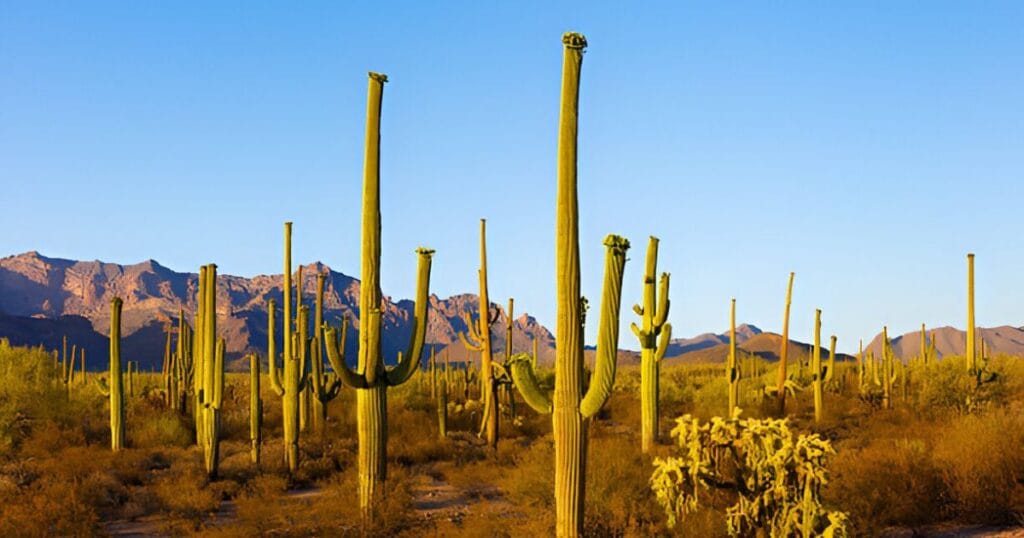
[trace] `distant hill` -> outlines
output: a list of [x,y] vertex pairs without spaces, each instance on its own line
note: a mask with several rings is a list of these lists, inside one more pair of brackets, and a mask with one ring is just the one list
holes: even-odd
[[[1024,356],[1024,328],[1008,326],[1001,326],[992,328],[978,328],[978,335],[985,342],[986,355],[1002,354]],[[940,358],[949,355],[964,355],[966,343],[966,332],[949,326],[933,329],[926,329],[926,345],[930,345],[934,334],[936,350]],[[889,335],[895,355],[905,361],[920,354],[920,331],[915,331],[896,336]],[[865,348],[865,352],[870,351],[877,356],[881,355],[882,335],[880,331]]]
[[[737,335],[737,349],[755,355],[767,361],[777,361],[781,348],[782,336],[774,333],[760,331],[743,340]],[[666,355],[665,365],[681,364],[726,363],[729,351],[728,336],[726,335],[725,342],[713,346],[686,352],[675,356]],[[801,360],[805,361],[809,359],[813,349],[812,345],[792,340],[788,342],[788,360],[793,361]],[[829,356],[827,343],[823,341],[821,354],[822,360],[827,360]],[[854,357],[837,352],[837,360],[849,360]]]
[[[196,307],[198,274],[173,271],[152,260],[128,266],[91,260],[87,262],[47,257],[35,252],[0,258],[0,336],[8,336],[14,343],[58,347],[63,334],[88,349],[87,363],[99,369],[104,362],[88,360],[106,354],[111,297],[120,296],[124,301],[122,320],[123,350],[127,360],[139,360],[145,370],[161,365],[166,327],[183,307],[190,324]],[[225,338],[229,362],[253,350],[265,354],[267,343],[267,300],[273,298],[282,304],[282,275],[261,275],[250,278],[218,274],[218,333]],[[359,281],[317,262],[303,266],[302,296],[304,304],[313,304],[318,272],[326,273],[325,319],[335,325],[346,313],[353,321],[348,340],[349,361],[355,362],[357,344]],[[431,294],[426,343],[442,349],[451,343],[453,360],[461,360],[468,357],[456,334],[465,329],[462,312],[477,313],[477,295],[465,294],[442,299]],[[390,365],[406,347],[411,331],[412,301],[385,298],[383,352]],[[553,361],[553,336],[528,313],[515,318],[514,351],[530,351],[532,339],[537,337],[541,364]],[[491,338],[495,350],[504,350],[506,314],[500,305],[492,305],[500,314]]]

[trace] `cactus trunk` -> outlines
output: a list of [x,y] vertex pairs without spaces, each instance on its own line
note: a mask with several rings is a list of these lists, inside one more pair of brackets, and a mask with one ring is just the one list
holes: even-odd
[[966,349],[965,353],[966,357],[966,367],[969,373],[975,373],[977,364],[976,357],[976,353],[974,297],[974,254],[970,252],[967,256],[968,265],[967,282],[967,306]]
[[823,373],[821,365],[821,339],[820,335],[821,331],[821,310],[816,308],[815,315],[813,349],[811,361],[812,379],[814,402],[814,415],[816,423],[820,423],[823,415]]
[[785,403],[786,391],[785,387],[787,379],[787,365],[789,334],[789,323],[793,284],[795,273],[791,272],[789,278],[787,289],[784,313],[782,339],[780,349],[777,382],[778,380],[777,390],[778,412],[779,416],[785,415]]
[[124,427],[125,421],[124,398],[121,363],[120,346],[122,300],[118,297],[114,297],[111,302],[110,348],[109,383],[110,418],[111,440],[111,450],[117,452],[125,446],[125,432]]
[[660,366],[671,335],[671,325],[666,322],[670,303],[668,298],[669,276],[666,272],[661,274],[660,285],[657,281],[657,257],[659,241],[656,237],[650,236],[645,267],[643,291],[643,306],[635,305],[634,310],[641,318],[641,324],[631,323],[631,329],[638,338],[641,349],[641,444],[643,453],[647,453],[658,439]]
[[253,465],[258,466],[260,461],[262,437],[262,402],[260,394],[260,363],[258,355],[253,352],[250,356],[250,429],[250,439],[251,443],[250,458]]
[[727,364],[728,388],[728,405],[727,416],[731,417],[738,404],[740,372],[737,355],[736,328],[736,301],[733,297],[731,301],[730,314],[730,337],[729,352]]
[[324,328],[324,340],[331,365],[343,383],[357,390],[357,427],[359,443],[358,468],[361,510],[364,521],[372,519],[378,493],[386,477],[387,409],[387,388],[405,383],[418,368],[427,324],[428,290],[432,250],[421,248],[417,250],[418,258],[416,296],[413,311],[413,328],[407,351],[399,356],[398,364],[390,369],[385,369],[381,346],[381,316],[380,263],[381,241],[380,188],[379,166],[380,120],[383,86],[387,79],[383,74],[369,73],[363,196],[361,271],[358,370],[354,372],[346,365],[342,351],[337,344],[335,328]]

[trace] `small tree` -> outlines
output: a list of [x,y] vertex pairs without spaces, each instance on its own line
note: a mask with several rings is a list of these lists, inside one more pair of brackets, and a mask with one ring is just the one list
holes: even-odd
[[732,536],[843,537],[847,535],[847,514],[828,510],[821,505],[820,489],[827,481],[826,458],[834,452],[830,442],[815,434],[795,436],[789,429],[786,419],[740,419],[738,408],[730,419],[716,417],[704,424],[687,414],[675,420],[677,424],[671,433],[681,450],[679,456],[655,459],[651,487],[667,514],[669,527],[673,527],[677,521],[698,508],[701,491],[714,489],[734,491],[738,501],[726,510],[728,531]]

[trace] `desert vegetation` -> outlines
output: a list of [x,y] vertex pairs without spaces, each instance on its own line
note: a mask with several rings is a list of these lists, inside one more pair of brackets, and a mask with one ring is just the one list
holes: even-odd
[[[623,279],[630,241],[613,233],[604,240],[603,284],[596,312],[597,343],[592,364],[584,360],[584,328],[595,321],[581,287],[581,248],[578,231],[577,140],[580,76],[586,39],[576,32],[563,35],[556,206],[556,336],[553,368],[512,349],[512,300],[507,304],[505,328],[488,294],[485,220],[480,221],[479,305],[475,316],[468,315],[460,344],[480,356],[479,367],[454,363],[426,342],[432,249],[416,250],[416,288],[408,346],[394,358],[382,352],[380,119],[386,75],[369,73],[363,184],[359,318],[333,326],[323,316],[324,276],[319,274],[312,318],[292,266],[292,222],[284,223],[282,311],[267,298],[267,355],[246,354],[247,371],[230,372],[225,366],[225,341],[218,330],[218,274],[214,263],[200,268],[195,313],[182,310],[166,334],[162,372],[141,372],[121,355],[121,298],[112,298],[108,366],[104,373],[85,373],[84,349],[14,346],[0,339],[0,536],[29,536],[129,534],[239,536],[870,536],[966,525],[1003,527],[1020,523],[1024,507],[1024,366],[1017,357],[986,354],[974,331],[974,255],[968,255],[966,354],[939,359],[923,326],[917,356],[897,357],[884,328],[880,357],[861,351],[854,360],[837,360],[835,336],[822,359],[823,311],[815,311],[814,342],[806,359],[789,355],[788,330],[794,275],[789,275],[778,361],[767,361],[737,349],[734,299],[731,303],[729,349],[725,364],[662,365],[671,336],[669,275],[657,273],[658,238],[649,238],[642,282]],[[622,287],[642,287],[643,304],[633,307],[641,363],[628,367],[617,365]],[[491,332],[505,329],[505,361],[498,361]],[[347,360],[349,325],[358,332],[357,358]]]

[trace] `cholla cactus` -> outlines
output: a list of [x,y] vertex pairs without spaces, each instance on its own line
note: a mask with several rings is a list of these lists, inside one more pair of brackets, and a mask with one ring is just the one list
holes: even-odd
[[387,76],[370,72],[369,78],[363,194],[361,271],[358,370],[352,371],[347,365],[336,340],[336,329],[324,325],[324,339],[331,366],[344,384],[357,390],[357,425],[359,444],[358,468],[361,512],[364,519],[371,519],[378,494],[386,477],[387,465],[387,388],[405,383],[418,368],[428,321],[428,289],[433,249],[418,248],[416,298],[413,309],[413,325],[406,354],[400,354],[396,366],[390,369],[385,367],[381,345],[382,327],[380,276],[381,231],[379,163],[380,117],[383,87]]
[[659,414],[659,390],[660,364],[667,349],[671,334],[671,324],[666,322],[670,306],[668,295],[670,277],[668,273],[662,273],[656,290],[657,256],[659,240],[652,235],[649,239],[644,277],[643,296],[643,306],[634,305],[633,311],[641,317],[641,326],[631,323],[631,329],[638,339],[641,347],[641,384],[640,389],[641,411],[641,447],[645,454],[657,442]]
[[733,536],[782,536],[807,538],[821,536],[842,537],[847,535],[848,517],[845,513],[826,509],[821,502],[821,488],[829,481],[825,461],[835,453],[830,442],[816,434],[797,436],[791,432],[786,419],[741,419],[738,408],[730,418],[716,417],[704,425],[688,414],[678,418],[671,435],[678,440],[679,456],[655,459],[650,483],[659,504],[664,508],[670,528],[699,508],[699,498],[702,490],[722,489],[731,490],[738,501],[726,511],[728,533]]
[[511,362],[515,384],[528,404],[539,412],[552,413],[555,450],[555,472],[556,536],[573,537],[582,534],[585,484],[587,427],[590,418],[597,414],[610,394],[615,375],[622,277],[629,243],[624,238],[612,235],[606,238],[605,272],[599,321],[595,365],[589,387],[584,394],[583,327],[584,302],[580,290],[580,269],[576,167],[579,77],[586,40],[580,33],[567,33],[563,36],[564,54],[558,152],[558,176],[556,214],[556,293],[557,307],[555,377],[553,400],[539,386],[527,354],[519,354]]

